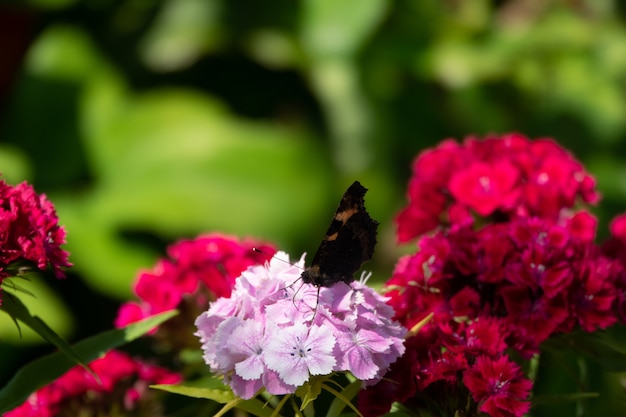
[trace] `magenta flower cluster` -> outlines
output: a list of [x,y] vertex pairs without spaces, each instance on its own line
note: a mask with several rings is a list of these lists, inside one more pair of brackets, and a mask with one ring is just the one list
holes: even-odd
[[286,254],[280,252],[265,266],[251,266],[238,278],[230,298],[221,298],[211,304],[209,310],[197,318],[196,323],[206,363],[232,387],[234,393],[245,399],[253,397],[263,388],[274,395],[293,393],[313,376],[330,374],[336,371],[348,371],[368,385],[379,381],[393,362],[403,354],[406,329],[392,319],[393,309],[385,303],[386,299],[364,284],[365,278],[348,285],[342,283],[326,288],[318,288],[300,281],[304,260],[291,265]]
[[53,205],[43,194],[38,195],[30,185],[24,182],[16,186],[10,186],[0,179],[0,283],[4,278],[21,273],[21,267],[31,264],[42,271],[51,266],[57,278],[61,278],[65,276],[63,268],[71,266],[68,260],[68,253],[60,247],[65,243],[65,231],[58,223],[58,219]]
[[158,402],[152,401],[149,384],[171,384],[180,382],[181,376],[164,368],[135,359],[120,351],[113,350],[96,360],[90,363],[90,368],[99,376],[99,382],[82,367],[76,366],[50,384],[33,393],[22,405],[4,414],[4,417],[41,417],[113,415],[148,415],[157,417],[162,415]]
[[[182,240],[168,247],[168,258],[161,258],[152,269],[140,272],[133,287],[139,300],[126,302],[121,307],[115,321],[116,327],[121,327],[167,310],[178,308],[186,301],[194,305],[184,309],[204,307],[208,302],[230,294],[236,278],[249,266],[262,263],[274,254],[274,249],[260,242],[248,240],[242,241],[230,236],[216,233],[199,236],[194,239]],[[256,246],[260,251],[253,251]]]
[[410,327],[432,312],[434,317],[421,332],[407,340],[407,352],[392,368],[384,380],[359,396],[360,410],[368,417],[385,413],[396,400],[415,410],[435,405],[440,415],[484,413],[492,417],[520,417],[529,411],[532,384],[514,358],[529,359],[540,351],[540,345],[555,335],[580,330],[587,332],[604,329],[624,319],[626,222],[619,217],[612,226],[613,238],[602,247],[594,243],[597,220],[580,206],[598,200],[593,180],[578,161],[553,141],[545,139],[532,141],[516,133],[499,138],[491,137],[481,141],[471,137],[461,144],[449,140],[418,156],[414,163],[414,175],[409,186],[409,205],[398,217],[398,238],[402,242],[427,232],[418,242],[419,250],[414,254],[401,258],[386,286],[390,304],[403,325]]
[[[599,199],[594,180],[573,156],[551,139],[546,138],[531,140],[521,134],[513,133],[499,137],[491,136],[486,138],[468,137],[462,144],[450,139],[444,141],[434,148],[422,152],[412,165],[413,174],[409,183],[407,193],[409,204],[401,211],[396,220],[398,228],[398,240],[404,243],[438,227],[464,223],[474,215],[485,217],[490,216],[500,221],[522,217],[537,217],[557,222],[563,214],[580,202],[594,204]],[[584,222],[585,218],[577,222]]]

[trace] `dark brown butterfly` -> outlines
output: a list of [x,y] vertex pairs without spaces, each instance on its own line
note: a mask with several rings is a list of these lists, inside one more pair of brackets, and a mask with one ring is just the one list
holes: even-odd
[[339,282],[351,283],[354,279],[354,274],[361,266],[365,262],[371,259],[375,248],[377,228],[379,223],[371,218],[367,212],[364,203],[364,196],[368,190],[356,180],[344,194],[328,229],[313,259],[311,266],[304,271],[301,276],[302,282],[319,287],[329,287]]

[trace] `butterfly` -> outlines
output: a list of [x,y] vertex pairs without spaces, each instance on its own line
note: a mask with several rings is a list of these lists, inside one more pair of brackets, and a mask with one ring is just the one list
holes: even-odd
[[313,258],[312,264],[301,275],[302,282],[319,287],[330,287],[339,282],[350,283],[354,280],[354,274],[361,266],[365,262],[371,259],[375,248],[378,222],[372,219],[366,210],[364,203],[364,196],[368,190],[356,180],[345,192],[328,229],[322,241]]

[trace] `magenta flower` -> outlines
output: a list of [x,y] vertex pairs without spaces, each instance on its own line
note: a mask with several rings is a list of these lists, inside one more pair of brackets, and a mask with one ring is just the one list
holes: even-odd
[[499,161],[492,164],[476,162],[464,169],[457,170],[450,180],[449,186],[451,194],[458,202],[471,208],[481,215],[486,216],[490,215],[498,208],[510,209],[519,197],[520,191],[515,187],[520,173],[516,167],[507,161]]
[[134,359],[122,352],[116,350],[108,352],[105,356],[90,363],[90,367],[98,376],[101,381],[96,381],[93,376],[82,367],[76,366],[50,384],[31,394],[25,403],[3,415],[7,417],[50,417],[69,414],[74,415],[110,415],[122,413],[126,415],[145,415],[158,416],[162,415],[159,404],[154,398],[155,391],[149,389],[149,384],[172,384],[181,381],[181,376],[166,369]]
[[406,330],[392,319],[394,312],[385,302],[385,298],[377,294],[362,281],[320,288],[318,301],[318,288],[298,281],[303,270],[304,258],[292,265],[285,253],[279,252],[264,266],[253,266],[244,271],[236,281],[230,298],[220,298],[211,304],[209,310],[198,317],[196,323],[206,363],[230,385],[234,393],[243,398],[251,398],[262,388],[275,395],[291,393],[315,375],[327,375],[336,371],[349,371],[368,385],[380,380],[394,361],[404,352],[403,338]]
[[601,247],[595,244],[597,220],[580,203],[596,203],[599,197],[592,178],[570,154],[548,138],[532,141],[521,135],[511,134],[480,141],[470,137],[461,144],[449,139],[417,156],[408,189],[409,205],[397,216],[399,241],[407,241],[420,236],[417,253],[400,259],[387,286],[390,306],[396,311],[396,319],[410,329],[432,312],[432,319],[417,335],[408,339],[406,357],[414,358],[410,365],[404,358],[394,364],[384,380],[364,391],[359,397],[360,410],[368,417],[384,414],[396,400],[412,409],[432,412],[434,403],[438,415],[469,414],[477,409],[492,417],[519,417],[529,410],[531,383],[507,355],[526,360],[539,353],[541,344],[557,334],[575,331],[592,332],[626,320],[626,216],[619,217],[611,224],[612,239]]
[[31,264],[41,270],[51,267],[58,279],[65,276],[63,268],[72,266],[68,261],[68,253],[60,247],[65,243],[65,231],[58,223],[58,218],[52,204],[43,194],[37,195],[32,187],[25,182],[15,186],[10,186],[0,179],[0,284],[4,278],[20,273],[22,266]]
[[[548,137],[531,141],[523,135],[513,133],[499,137],[491,136],[481,140],[475,137],[468,137],[461,143],[451,140],[444,141],[435,148],[424,151],[413,161],[413,173],[407,192],[408,206],[400,212],[396,219],[399,242],[407,242],[440,226],[448,226],[465,223],[472,220],[472,215],[489,216],[498,222],[521,217],[538,217],[555,222],[567,222],[574,214],[568,211],[580,201],[592,204],[597,202],[599,198],[593,179],[571,155]],[[577,223],[579,234],[590,237],[590,218],[580,218]]]
[[476,362],[464,375],[464,383],[469,389],[474,399],[479,405],[479,410],[486,413],[492,417],[519,417],[527,413],[530,408],[530,403],[526,400],[532,387],[532,382],[524,378],[520,367],[505,356],[494,359],[482,356],[477,358]]
[[[229,296],[236,278],[249,266],[261,264],[271,257],[274,252],[272,247],[250,240],[239,241],[238,239],[220,234],[208,234],[189,240],[182,240],[168,247],[169,258],[159,260],[153,269],[139,273],[134,289],[139,300],[125,303],[120,307],[115,323],[116,327],[121,327],[158,313],[176,308],[180,310],[181,314],[168,322],[161,325],[156,335],[163,346],[177,350],[197,346],[197,341],[192,335],[194,328],[192,323],[209,302],[221,296]],[[253,251],[255,247],[260,248],[261,252]]]

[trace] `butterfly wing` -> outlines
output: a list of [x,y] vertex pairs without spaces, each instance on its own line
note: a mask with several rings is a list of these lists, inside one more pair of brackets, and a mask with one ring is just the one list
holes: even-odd
[[364,203],[364,196],[367,190],[356,180],[344,194],[323,240],[314,256],[312,264],[302,275],[303,281],[319,286],[331,286],[340,281],[348,283],[354,280],[354,274],[361,266],[365,262],[371,259],[375,247],[378,222],[372,219],[366,210]]

